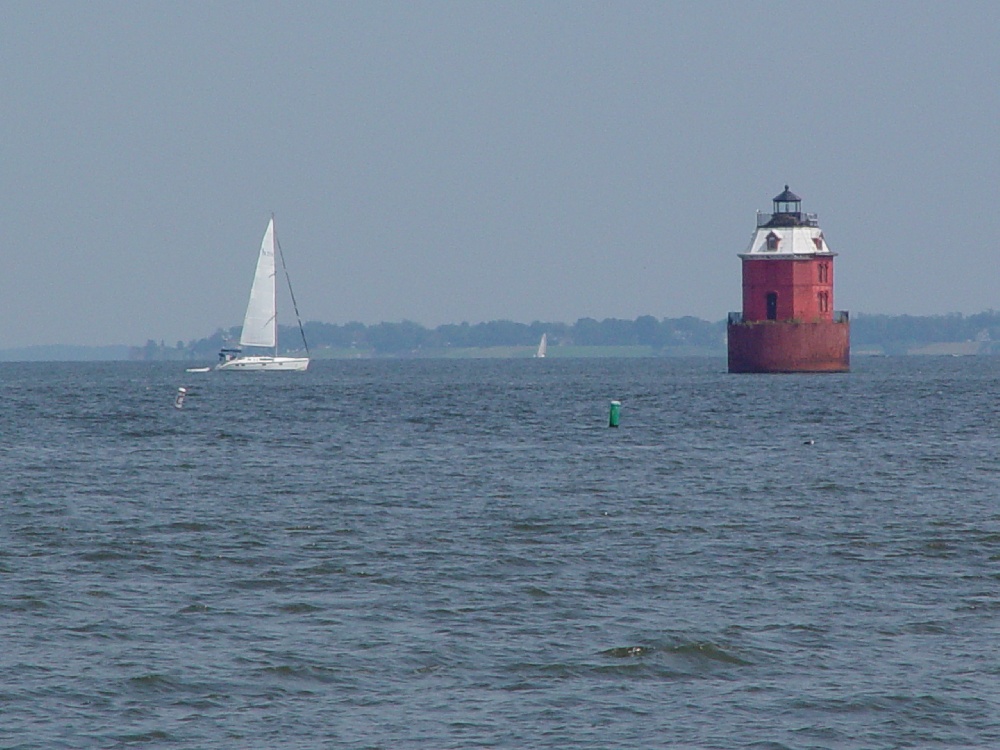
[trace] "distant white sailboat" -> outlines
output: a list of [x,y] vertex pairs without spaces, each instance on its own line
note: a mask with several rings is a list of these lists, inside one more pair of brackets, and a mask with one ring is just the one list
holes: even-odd
[[[280,357],[277,353],[277,320],[275,276],[276,272],[275,255],[282,253],[275,239],[273,215],[263,237],[240,339],[240,348],[234,349],[224,348],[220,353],[220,360],[216,370],[232,371],[306,371],[310,361],[308,357]],[[243,347],[263,347],[273,349],[273,355],[243,355]],[[300,319],[299,324],[307,354],[308,350]],[[298,313],[293,294],[291,294],[297,317]],[[284,269],[284,260],[282,255],[282,265]],[[286,282],[288,277],[286,268]]]
[[547,346],[547,334],[543,333],[540,340],[537,351],[535,355],[536,358],[543,358],[546,356]]

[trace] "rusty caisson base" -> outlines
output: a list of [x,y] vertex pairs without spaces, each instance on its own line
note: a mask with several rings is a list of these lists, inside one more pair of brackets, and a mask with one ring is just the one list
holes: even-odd
[[849,321],[806,322],[784,321],[768,321],[729,323],[728,328],[728,368],[730,373],[794,373],[847,372],[850,368]]

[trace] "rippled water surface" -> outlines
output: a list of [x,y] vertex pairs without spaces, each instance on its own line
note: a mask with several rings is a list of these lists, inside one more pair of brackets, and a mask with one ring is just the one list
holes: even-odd
[[[989,358],[859,359],[851,375],[734,376],[717,360],[320,361],[306,374],[190,374],[177,364],[0,364],[0,748],[220,747],[288,748],[947,748],[1000,746],[1000,416],[997,360]],[[608,401],[622,400],[621,428],[607,428]],[[172,405],[181,385],[190,389],[182,410]]]

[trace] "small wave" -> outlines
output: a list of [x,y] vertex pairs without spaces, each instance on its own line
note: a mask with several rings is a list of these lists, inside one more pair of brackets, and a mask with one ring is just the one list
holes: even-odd
[[710,642],[687,642],[673,645],[661,647],[642,645],[634,645],[615,647],[599,652],[603,655],[619,659],[627,659],[645,657],[660,652],[666,655],[683,657],[690,660],[713,662],[743,666],[751,663]]
[[429,664],[419,667],[414,670],[414,673],[418,675],[428,675],[433,674],[443,669],[445,665],[439,664]]
[[561,530],[552,524],[543,522],[522,521],[513,523],[511,527],[513,531],[531,534],[550,534],[559,532]]
[[115,623],[104,620],[97,622],[90,622],[83,625],[68,627],[66,632],[81,636],[85,636],[91,639],[102,640],[128,640],[128,635],[125,629]]
[[291,680],[322,683],[329,683],[336,682],[339,678],[339,671],[328,667],[313,665],[295,665],[288,664],[266,667],[260,670],[261,675],[274,677],[284,680]]
[[159,693],[168,693],[177,691],[181,686],[179,682],[172,678],[160,673],[150,673],[129,678],[128,683],[129,687],[140,692]]
[[208,524],[203,522],[187,521],[175,521],[161,527],[154,527],[154,530],[159,530],[187,532],[197,532],[214,531],[219,527],[215,524]]
[[132,430],[127,430],[121,433],[122,438],[135,439],[141,439],[167,437],[175,436],[181,433],[174,429],[134,429]]
[[331,561],[321,563],[303,568],[296,569],[296,574],[300,574],[308,576],[343,575],[347,573],[346,569],[342,564],[338,564]]
[[49,609],[51,606],[48,602],[40,598],[30,595],[16,596],[0,605],[0,611],[17,612],[35,612]]
[[921,548],[917,550],[917,553],[927,557],[938,558],[949,558],[957,556],[956,550],[951,542],[943,539],[932,539],[923,544]]
[[248,444],[252,441],[245,435],[238,434],[225,431],[220,431],[216,433],[215,438],[220,441],[225,441],[240,444]]
[[821,492],[836,493],[844,493],[849,492],[850,488],[832,481],[821,481],[814,484],[814,489]]
[[537,599],[544,598],[548,598],[552,596],[550,592],[543,588],[533,585],[525,588],[525,592],[529,597]]
[[128,555],[120,551],[107,549],[102,549],[88,552],[86,552],[80,555],[81,559],[88,562],[97,562],[128,559]]
[[712,642],[691,642],[675,645],[665,650],[669,652],[680,656],[691,657],[697,660],[704,660],[742,666],[750,665],[751,663],[727,651]]
[[602,655],[610,656],[616,658],[635,658],[650,654],[655,650],[651,647],[645,646],[634,645],[630,646],[614,647],[601,652]]
[[844,698],[801,699],[792,704],[797,708],[820,710],[832,713],[849,714],[877,712],[908,716],[940,717],[939,721],[951,722],[945,710],[948,706],[937,697],[930,695],[862,695],[856,697]]
[[129,744],[146,745],[152,743],[167,742],[174,741],[174,738],[168,733],[161,730],[150,730],[152,731],[138,733],[119,735],[116,740],[124,744]]
[[274,590],[281,590],[285,588],[289,585],[289,581],[285,578],[272,572],[268,572],[256,578],[235,580],[230,584],[234,589],[251,591]]

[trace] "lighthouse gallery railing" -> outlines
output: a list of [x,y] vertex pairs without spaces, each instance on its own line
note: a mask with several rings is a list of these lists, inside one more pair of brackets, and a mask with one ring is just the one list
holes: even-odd
[[[832,321],[835,323],[845,323],[849,322],[849,312],[844,310],[832,312]],[[728,325],[740,325],[744,323],[742,312],[728,312]],[[775,322],[773,321],[754,321],[757,322]]]

